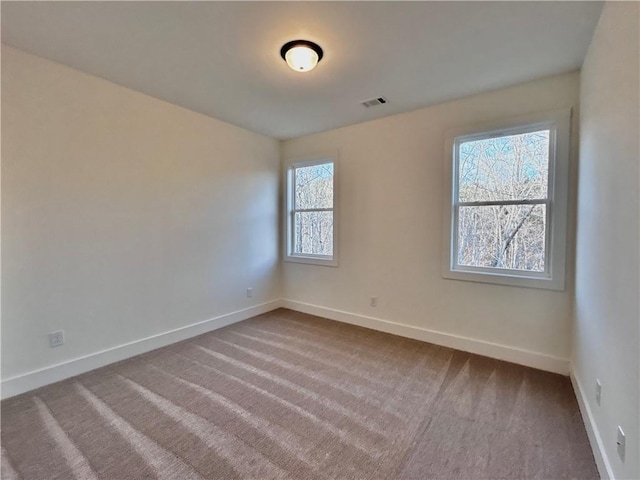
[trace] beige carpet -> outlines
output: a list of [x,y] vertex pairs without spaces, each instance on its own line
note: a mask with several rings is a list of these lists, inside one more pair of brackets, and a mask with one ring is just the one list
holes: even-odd
[[279,310],[16,397],[2,402],[2,479],[136,479],[140,478],[187,479],[195,478],[396,479],[598,478],[597,472],[570,382],[565,377],[285,310]]

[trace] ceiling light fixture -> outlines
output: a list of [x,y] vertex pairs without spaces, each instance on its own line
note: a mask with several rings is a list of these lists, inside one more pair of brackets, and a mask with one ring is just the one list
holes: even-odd
[[294,40],[283,45],[280,52],[281,56],[292,70],[299,72],[306,72],[315,68],[317,64],[323,57],[323,51],[320,46],[313,42],[305,40]]

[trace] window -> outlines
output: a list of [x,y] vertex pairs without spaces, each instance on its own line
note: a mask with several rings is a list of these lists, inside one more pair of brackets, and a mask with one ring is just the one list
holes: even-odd
[[286,251],[285,260],[295,262],[337,266],[337,257],[335,205],[335,159],[331,157],[295,163],[288,166],[286,174],[287,196],[287,212]]
[[560,290],[564,289],[564,274],[566,229],[570,110],[538,115],[481,128],[474,128],[458,131],[450,135],[447,146],[447,193],[445,221],[445,256],[443,274],[445,278]]

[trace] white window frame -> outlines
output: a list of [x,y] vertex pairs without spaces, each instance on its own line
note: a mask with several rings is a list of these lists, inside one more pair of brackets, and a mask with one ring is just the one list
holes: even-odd
[[[445,152],[445,188],[443,226],[443,260],[442,277],[449,279],[555,290],[565,290],[565,278],[570,140],[571,108],[524,116],[501,121],[452,130],[447,133]],[[458,213],[460,206],[478,206],[500,204],[502,202],[458,202],[458,162],[459,147],[461,143],[470,141],[529,132],[550,129],[548,191],[546,201],[505,201],[505,203],[536,204],[546,204],[545,272],[532,272],[520,270],[465,266],[458,264],[457,242],[458,238]]]
[[[286,161],[284,167],[285,204],[284,215],[284,260],[289,262],[338,267],[338,169],[337,152],[328,154],[317,155],[300,159]],[[306,167],[333,162],[334,169],[333,182],[333,208],[314,209],[310,211],[333,211],[333,255],[298,254],[293,252],[294,244],[293,236],[294,232],[294,220],[295,216],[294,201],[295,178],[293,173],[296,168]]]

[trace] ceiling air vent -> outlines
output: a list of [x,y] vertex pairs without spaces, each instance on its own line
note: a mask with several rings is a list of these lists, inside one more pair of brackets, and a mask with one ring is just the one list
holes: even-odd
[[367,108],[379,105],[386,104],[388,100],[384,97],[378,97],[373,99],[372,99],[361,102],[361,106],[362,105]]

